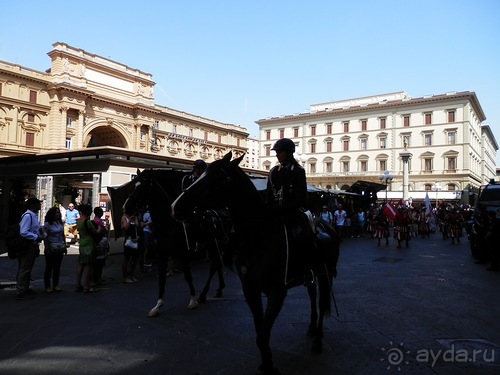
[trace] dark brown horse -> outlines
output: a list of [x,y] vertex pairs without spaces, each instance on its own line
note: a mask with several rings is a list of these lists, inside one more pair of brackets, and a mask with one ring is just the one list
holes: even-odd
[[205,241],[208,247],[208,254],[211,261],[209,275],[200,295],[196,295],[191,269],[191,262],[194,255],[188,248],[187,235],[184,224],[172,218],[171,211],[172,200],[181,193],[181,180],[187,173],[179,170],[157,169],[149,169],[142,171],[137,170],[137,176],[122,189],[127,193],[126,198],[120,195],[115,191],[110,192],[114,208],[122,207],[129,207],[133,210],[147,205],[156,231],[158,272],[158,283],[159,287],[157,304],[147,313],[149,317],[157,316],[164,301],[164,296],[167,277],[167,263],[173,257],[179,260],[185,280],[188,284],[190,297],[187,309],[195,309],[199,302],[205,303],[212,277],[217,274],[220,281],[214,297],[222,297],[222,291],[225,286],[222,268],[221,252],[224,241],[224,237],[215,237],[220,235],[218,217],[216,213],[203,213],[198,219],[199,225],[191,232],[197,235],[198,241]]
[[[243,157],[231,161],[232,154],[228,153],[224,158],[211,163],[205,173],[188,189],[178,197],[172,206],[174,217],[181,220],[191,212],[194,206],[201,204],[226,204],[229,210],[238,245],[235,256],[235,265],[242,284],[245,299],[252,313],[256,334],[256,342],[261,354],[262,362],[258,369],[265,374],[279,374],[273,363],[271,350],[269,345],[272,328],[281,310],[289,288],[303,283],[287,283],[287,268],[295,266],[287,262],[287,239],[283,225],[273,215],[252,182],[239,165]],[[319,291],[319,315],[316,303],[316,285],[308,288],[311,304],[311,320],[309,326],[309,334],[314,335],[313,350],[322,351],[323,319],[331,311],[332,281],[336,273],[336,265],[339,253],[339,240],[332,228],[322,224],[322,240],[317,240],[317,247],[313,266]],[[263,292],[267,298],[267,303],[264,309],[262,296]]]

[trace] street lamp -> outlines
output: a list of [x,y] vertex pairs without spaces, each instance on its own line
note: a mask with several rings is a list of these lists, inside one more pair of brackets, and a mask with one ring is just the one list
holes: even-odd
[[304,154],[296,153],[297,157],[296,157],[301,163],[304,168],[305,166],[305,164],[308,158],[306,154]]
[[471,184],[469,184],[468,187],[468,203],[470,206],[474,206],[474,193],[473,188]]
[[379,178],[381,181],[385,181],[386,188],[385,189],[385,199],[384,204],[387,203],[387,195],[388,183],[393,180],[394,176],[390,174],[391,173],[387,170],[385,170],[379,177]]
[[437,210],[438,207],[438,190],[439,192],[442,188],[440,184],[441,183],[435,183],[437,184],[433,185],[432,190],[435,191],[436,191],[436,204],[435,206]]

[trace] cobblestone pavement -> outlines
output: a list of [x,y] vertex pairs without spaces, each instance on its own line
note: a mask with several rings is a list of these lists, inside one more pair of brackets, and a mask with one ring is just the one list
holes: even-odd
[[[313,354],[310,349],[311,343],[305,333],[309,314],[306,288],[298,287],[291,290],[274,328],[271,342],[275,363],[282,374],[495,374],[500,374],[500,273],[488,272],[485,265],[473,264],[467,241],[455,246],[435,234],[428,238],[412,239],[409,248],[397,249],[392,239],[389,246],[376,247],[376,240],[368,238],[347,238],[342,242],[338,277],[334,282],[334,291],[340,315],[327,318],[323,354]],[[39,293],[36,299],[19,301],[14,299],[14,291],[10,286],[15,278],[17,262],[0,256],[0,338],[0,374],[161,374],[190,375],[233,374],[254,375],[260,362],[250,313],[245,303],[237,276],[228,269],[225,274],[227,286],[221,299],[210,298],[196,310],[187,310],[189,299],[187,285],[179,272],[167,279],[166,300],[159,317],[147,318],[147,311],[156,304],[157,290],[157,272],[137,273],[138,283],[126,284],[121,282],[121,241],[112,241],[112,252],[104,273],[108,282],[95,294],[74,293],[74,284],[77,248],[73,247],[63,261],[61,280],[62,293],[43,293],[43,256],[36,260],[32,285]],[[197,259],[193,266],[196,287],[201,289],[208,274],[207,263]],[[217,287],[214,279],[210,297]]]

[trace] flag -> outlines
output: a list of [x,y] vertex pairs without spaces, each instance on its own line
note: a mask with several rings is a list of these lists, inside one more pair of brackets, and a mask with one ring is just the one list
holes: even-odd
[[430,200],[428,194],[428,192],[426,192],[426,197],[425,195],[424,202],[423,200],[426,209],[425,213],[428,214],[432,211],[432,208]]
[[387,203],[383,208],[383,211],[389,219],[389,220],[394,221],[395,218],[397,214],[397,212],[393,205],[391,203]]

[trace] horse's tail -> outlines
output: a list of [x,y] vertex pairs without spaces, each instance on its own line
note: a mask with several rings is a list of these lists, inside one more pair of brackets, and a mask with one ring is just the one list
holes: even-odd
[[340,248],[340,238],[337,233],[335,229],[324,220],[320,219],[316,224],[317,228],[317,232],[322,232],[328,236],[323,236],[317,233],[316,238],[317,243],[321,253],[320,256],[320,260],[325,263],[325,266],[328,272],[331,273],[334,278],[337,276],[337,264],[339,256]]

